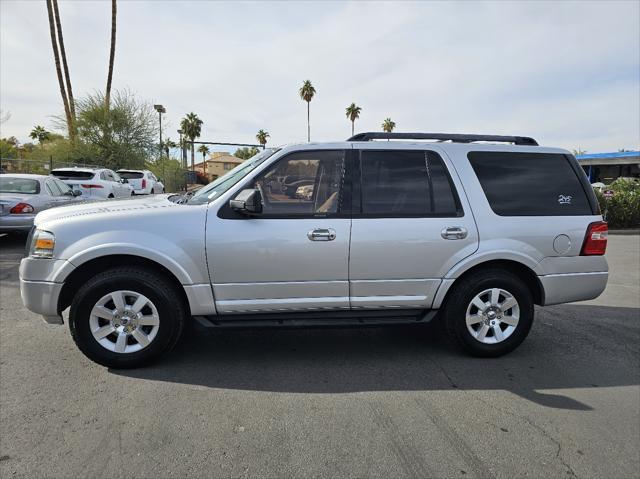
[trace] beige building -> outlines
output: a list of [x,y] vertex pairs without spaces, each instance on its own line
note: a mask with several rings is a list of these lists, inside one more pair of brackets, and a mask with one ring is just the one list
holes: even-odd
[[194,165],[195,171],[206,175],[210,181],[211,181],[223,175],[244,161],[226,152],[213,152],[206,161],[198,163]]

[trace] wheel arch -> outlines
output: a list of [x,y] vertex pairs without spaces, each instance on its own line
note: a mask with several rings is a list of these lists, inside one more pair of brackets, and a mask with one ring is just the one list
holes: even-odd
[[136,266],[151,270],[169,280],[176,289],[183,301],[187,312],[190,310],[190,304],[186,293],[182,284],[173,272],[161,264],[151,259],[140,256],[123,254],[112,254],[93,258],[79,265],[66,277],[60,294],[58,300],[58,311],[62,312],[70,305],[73,299],[73,295],[77,292],[81,285],[98,272],[115,267],[123,266],[132,267]]
[[479,271],[491,269],[501,269],[510,272],[514,274],[523,280],[533,295],[534,304],[539,305],[544,305],[545,299],[545,295],[544,288],[538,276],[533,269],[521,262],[513,260],[494,259],[471,265],[466,269],[459,271],[457,277],[443,280],[443,281],[434,299],[433,308],[438,308],[445,305],[448,297],[454,285],[469,276]]

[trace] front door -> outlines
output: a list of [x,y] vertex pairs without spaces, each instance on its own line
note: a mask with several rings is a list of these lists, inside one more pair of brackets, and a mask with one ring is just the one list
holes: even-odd
[[261,193],[264,208],[260,215],[249,217],[229,213],[225,204],[220,208],[209,208],[206,238],[208,264],[218,313],[266,312],[349,308],[348,262],[351,220],[348,213],[343,213],[343,180],[345,165],[345,152],[341,150],[309,150],[292,153],[278,160],[257,176],[249,187],[256,187]]
[[350,260],[351,308],[429,308],[443,277],[451,267],[477,249],[478,237],[476,226],[457,178],[449,169],[436,148],[428,149],[423,145],[415,145],[413,149],[394,150],[393,143],[373,142],[360,147],[355,167],[360,169],[360,173],[353,176],[361,181],[354,183],[354,212],[352,226]]

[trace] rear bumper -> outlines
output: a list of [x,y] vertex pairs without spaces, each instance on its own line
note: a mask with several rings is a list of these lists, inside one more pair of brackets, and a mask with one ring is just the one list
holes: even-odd
[[605,290],[608,279],[608,272],[591,272],[587,273],[552,274],[538,277],[544,289],[545,298],[544,305],[550,305],[588,300],[598,297]]
[[54,324],[63,324],[62,316],[57,310],[59,296],[63,286],[63,283],[56,283],[40,281],[29,281],[20,278],[20,292],[22,301],[26,308],[35,313],[42,315],[47,323]]
[[0,232],[15,231],[23,231],[28,232],[32,228],[35,216],[36,215],[27,214],[23,215],[8,215],[0,216]]

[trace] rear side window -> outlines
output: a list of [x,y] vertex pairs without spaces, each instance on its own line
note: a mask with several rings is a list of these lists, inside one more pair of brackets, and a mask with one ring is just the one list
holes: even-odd
[[416,216],[420,217],[437,216],[457,216],[461,214],[458,201],[441,158],[434,152],[414,150],[399,150],[393,151],[385,150],[375,151],[363,150],[361,154],[362,204],[362,213],[366,216]]
[[593,211],[579,177],[566,156],[561,154],[498,152],[470,152],[468,157],[493,211],[500,216],[563,216],[592,215]]

